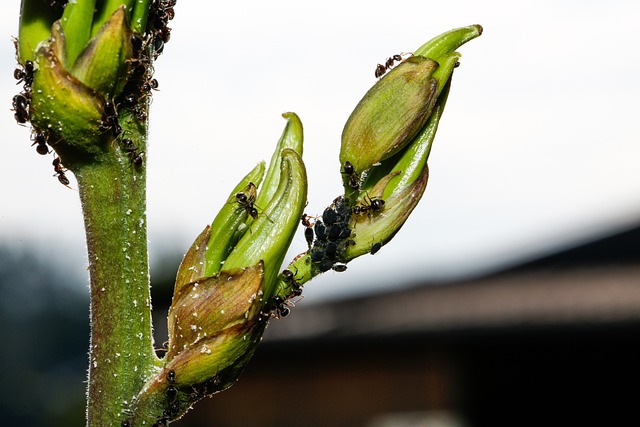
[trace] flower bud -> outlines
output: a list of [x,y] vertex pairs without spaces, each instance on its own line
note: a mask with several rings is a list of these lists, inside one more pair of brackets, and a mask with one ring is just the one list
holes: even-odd
[[[375,253],[397,233],[421,198],[428,181],[428,170],[427,161],[439,122],[446,103],[451,83],[451,76],[460,56],[455,49],[482,33],[482,27],[476,25],[453,30],[436,37],[422,46],[410,57],[378,81],[357,107],[345,127],[340,161],[344,166],[347,161],[354,168],[353,174],[343,172],[346,193],[353,199],[351,225],[355,230],[343,255],[343,263],[368,252]],[[407,120],[405,112],[419,110],[408,108],[412,103],[408,101],[398,109],[389,107],[390,114],[363,114],[362,111],[383,109],[376,104],[382,105],[385,81],[392,80],[410,72],[399,71],[408,64],[418,64],[411,67],[426,66],[433,63],[440,64],[429,69],[427,77],[413,79],[407,78],[394,89],[400,98],[407,97],[414,102],[428,104],[426,117]],[[420,83],[432,98],[420,100],[410,94],[417,92]],[[395,140],[389,135],[399,135]],[[378,138],[365,136],[375,134]],[[375,123],[364,123],[370,119]],[[354,185],[353,176],[358,177]]]
[[[166,358],[166,368],[175,370],[178,384],[192,386],[208,381],[215,374],[219,375],[227,369],[239,375],[245,365],[239,366],[236,361],[245,359],[247,351],[253,352],[252,348],[257,344],[266,323],[261,315],[264,271],[263,263],[259,262],[256,266],[225,271],[208,278],[203,278],[182,287],[175,293],[169,314],[169,331],[170,341]],[[228,382],[233,382],[237,376],[230,374]]]
[[32,85],[30,113],[31,120],[36,128],[48,130],[55,140],[61,139],[65,141],[65,146],[96,154],[102,151],[102,147],[87,146],[85,141],[93,141],[94,136],[100,133],[101,120],[104,114],[104,97],[72,75],[65,67],[56,53],[64,50],[65,37],[60,33],[60,27],[56,24],[54,28],[54,35],[59,34],[51,43],[42,45],[38,50],[35,57],[37,66]]
[[111,99],[121,92],[126,82],[126,77],[128,66],[127,62],[134,56],[131,41],[133,33],[127,25],[124,6],[116,10],[108,21],[101,27],[96,36],[92,38],[75,61],[71,73],[86,85],[101,94],[107,99]]
[[[230,386],[238,377],[256,349],[274,307],[272,298],[276,291],[276,277],[296,229],[306,201],[307,191],[306,172],[299,152],[302,148],[302,128],[298,118],[291,113],[284,116],[289,120],[271,163],[277,165],[277,174],[271,166],[260,191],[268,191],[270,196],[263,207],[256,207],[257,191],[266,170],[262,162],[241,180],[211,225],[200,234],[185,256],[178,271],[172,304],[169,313],[169,345],[165,360],[165,368],[150,381],[139,399],[157,399],[170,386],[182,391],[186,388],[196,394],[185,401],[186,407],[199,398]],[[176,377],[168,385],[166,379],[168,370]],[[250,228],[249,232],[242,232],[242,228]]]
[[437,89],[437,82],[432,76],[438,65],[435,61],[418,56],[408,58],[377,82],[367,93],[359,103],[347,121],[343,130],[340,157],[341,165],[350,162],[356,174],[360,174],[380,162],[390,157],[404,147],[424,125],[430,114],[436,99]]

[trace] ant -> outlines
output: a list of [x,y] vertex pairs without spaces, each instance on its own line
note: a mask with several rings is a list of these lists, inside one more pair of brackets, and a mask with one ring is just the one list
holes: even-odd
[[302,294],[302,289],[299,283],[296,281],[295,276],[297,273],[297,268],[295,273],[288,269],[284,269],[282,275],[286,282],[290,284],[292,288],[292,292],[291,297],[300,297]]
[[254,204],[255,200],[257,196],[257,187],[253,182],[249,182],[241,192],[236,193],[235,197],[236,201],[239,205],[245,209],[248,215],[255,219],[258,217],[258,211]]
[[102,130],[111,130],[114,137],[118,137],[122,133],[122,129],[118,121],[118,116],[117,111],[115,105],[112,101],[106,101],[104,105],[104,112],[101,123]]
[[24,82],[26,86],[31,86],[32,82],[33,84],[34,65],[32,60],[25,61],[24,67],[20,66],[14,70],[14,77],[17,81],[16,85],[17,84]]
[[343,170],[342,173],[349,176],[349,185],[352,189],[357,190],[360,188],[360,177],[356,174],[352,164],[348,161],[347,160],[343,166]]
[[144,152],[139,152],[135,146],[132,140],[127,138],[123,138],[121,142],[123,149],[130,159],[133,164],[137,167],[142,166],[144,157]]
[[370,198],[365,191],[365,195],[361,203],[353,207],[353,213],[356,215],[361,215],[368,212],[370,215],[383,209],[385,202],[382,198]]
[[385,73],[393,67],[395,62],[401,62],[404,60],[403,55],[408,55],[403,53],[404,54],[396,54],[386,60],[385,64],[377,64],[375,71],[375,77],[378,78],[382,77]]
[[310,249],[312,245],[314,238],[314,232],[313,228],[314,224],[310,222],[310,218],[314,218],[306,214],[302,214],[301,220],[302,224],[305,228],[304,235],[305,235],[305,239]]
[[41,155],[45,155],[49,153],[49,151],[47,145],[47,141],[46,134],[43,132],[36,132],[34,136],[34,142],[32,146],[37,144],[36,149],[37,153]]
[[69,186],[70,182],[64,173],[68,170],[66,169],[65,169],[61,163],[61,161],[60,157],[55,157],[52,163],[54,167],[54,171],[56,172],[59,182],[69,188],[71,188]]
[[291,303],[287,300],[278,295],[274,295],[272,298],[274,308],[273,309],[272,317],[279,319],[283,318],[289,315],[291,310],[290,309]]
[[28,113],[29,100],[28,95],[24,93],[19,93],[13,97],[13,109],[15,112],[14,117],[18,124],[22,124],[26,123],[29,119],[29,111]]

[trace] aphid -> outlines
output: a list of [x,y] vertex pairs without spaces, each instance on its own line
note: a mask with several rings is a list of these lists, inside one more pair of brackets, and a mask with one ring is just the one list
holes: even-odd
[[311,252],[310,257],[312,260],[317,262],[322,261],[325,257],[325,252],[322,250],[318,249]]
[[393,67],[395,62],[402,62],[403,60],[402,54],[396,54],[386,60],[385,64],[377,64],[375,72],[375,77],[378,78],[382,77],[385,73]]
[[70,188],[69,186],[70,182],[64,173],[68,170],[66,170],[61,163],[61,161],[60,157],[55,157],[52,163],[54,167],[54,171],[55,171],[57,176],[60,183]]
[[338,239],[342,240],[346,239],[351,236],[352,230],[347,227],[346,226],[340,230],[340,235],[339,233]]
[[333,224],[337,221],[338,217],[338,214],[334,209],[330,208],[326,208],[323,213],[323,220],[325,224],[329,225]]
[[380,242],[376,242],[372,247],[370,252],[372,256],[373,255],[376,254],[381,248],[382,247],[382,243]]
[[326,234],[326,228],[322,221],[317,220],[314,225],[314,229],[317,239],[321,241],[325,241],[327,237]]
[[45,155],[49,153],[49,151],[47,145],[47,141],[46,134],[42,132],[36,132],[34,136],[34,142],[32,146],[37,144],[36,149],[36,150],[38,154]]
[[333,241],[338,240],[341,234],[343,227],[341,224],[332,224],[329,228],[327,234],[329,240]]
[[137,167],[142,166],[144,158],[144,152],[138,150],[135,146],[132,140],[127,138],[123,138],[121,144],[123,149],[129,157],[132,163]]
[[334,271],[339,272],[343,272],[347,270],[347,265],[343,264],[335,264],[331,267]]
[[352,164],[348,161],[347,160],[343,166],[343,168],[342,173],[348,176],[349,178],[349,185],[352,189],[356,190],[360,188],[360,177],[356,174]]
[[258,211],[254,204],[255,200],[257,196],[257,188],[253,182],[249,182],[241,192],[236,193],[235,197],[236,201],[239,205],[245,209],[248,215],[255,219],[258,217]]
[[333,265],[334,264],[332,260],[328,259],[323,259],[318,265],[318,270],[319,268],[320,272],[325,272],[331,269],[332,269]]
[[326,245],[325,250],[325,254],[327,258],[331,259],[335,259],[337,255],[338,246],[335,242],[331,242]]

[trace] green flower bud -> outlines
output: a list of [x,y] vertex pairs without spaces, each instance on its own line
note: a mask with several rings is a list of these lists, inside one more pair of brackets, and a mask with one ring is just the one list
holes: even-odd
[[[354,229],[340,261],[347,262],[356,257],[370,252],[375,253],[397,233],[422,197],[428,181],[427,160],[448,95],[453,71],[461,54],[453,50],[482,33],[482,27],[477,25],[453,30],[436,37],[422,46],[410,57],[378,81],[357,107],[345,126],[340,160],[342,164],[345,193],[350,199],[352,213],[350,226]],[[428,95],[421,98],[416,95],[421,84]],[[422,69],[425,75],[411,74],[410,69]],[[420,116],[418,106],[428,111],[426,117]],[[346,161],[354,168],[345,173]],[[386,99],[400,99],[394,106]]]
[[366,177],[372,167],[380,165],[404,149],[425,126],[436,101],[457,65],[460,54],[454,50],[482,33],[482,27],[477,25],[453,30],[436,37],[422,46],[411,56],[381,78],[367,93],[359,103],[347,121],[343,130],[340,160],[343,169],[348,164],[354,173],[342,173],[346,194],[352,196],[359,185],[360,177]]
[[92,38],[75,62],[71,70],[72,74],[89,87],[103,95],[106,99],[110,99],[121,92],[126,82],[126,76],[128,69],[128,62],[133,56],[133,49],[131,43],[132,32],[127,25],[124,7],[120,7],[100,29],[96,36]]
[[39,129],[46,130],[53,136],[53,140],[65,140],[65,146],[95,153],[102,151],[103,147],[86,146],[86,141],[92,141],[93,136],[100,133],[100,127],[104,111],[104,97],[72,75],[63,65],[59,57],[56,53],[64,50],[65,37],[60,32],[60,27],[56,23],[53,34],[58,35],[51,43],[42,45],[38,50],[35,57],[37,70],[34,74],[31,96],[30,114],[33,125]]
[[307,199],[307,188],[306,171],[300,155],[292,149],[284,148],[281,153],[280,181],[274,195],[262,214],[252,223],[251,232],[245,234],[230,254],[225,263],[224,269],[242,268],[244,266],[253,265],[263,259],[265,266],[265,290],[268,296],[272,295],[275,291],[275,280],[298,225]]
[[229,368],[231,373],[223,383],[228,386],[235,380],[244,367],[237,364],[238,360],[245,361],[247,351],[252,352],[266,324],[265,318],[261,314],[263,307],[262,301],[264,272],[263,263],[260,262],[254,266],[242,269],[223,271],[216,275],[208,278],[203,278],[182,287],[174,296],[168,319],[170,341],[168,351],[165,357],[167,369],[175,370],[178,384],[192,386],[209,381],[213,374],[217,375]]
[[362,195],[355,206],[371,206],[376,201],[384,201],[383,207],[377,211],[370,209],[361,214],[352,215],[353,226],[356,231],[353,240],[354,244],[347,247],[345,255],[345,262],[372,251],[376,252],[380,247],[390,241],[403,225],[420,200],[426,188],[429,175],[427,161],[440,119],[445,106],[449,91],[450,79],[443,92],[440,96],[425,127],[407,147],[403,152],[393,158],[393,161],[374,169],[374,173],[369,176],[363,187]]
[[417,56],[408,58],[377,82],[367,93],[359,103],[347,121],[343,130],[340,157],[341,165],[350,162],[356,174],[360,174],[380,162],[390,157],[404,147],[424,125],[430,114],[436,99],[437,89],[437,82],[432,76],[439,65],[432,60]]
[[[289,121],[279,142],[268,173],[259,191],[269,194],[264,207],[257,208],[255,204],[259,197],[257,189],[265,173],[264,163],[260,164],[240,181],[211,225],[200,234],[185,256],[178,271],[172,304],[169,313],[169,346],[165,357],[166,365],[147,385],[137,401],[142,402],[148,399],[162,400],[170,386],[187,393],[174,401],[182,412],[199,398],[222,390],[233,384],[255,351],[273,310],[277,308],[272,299],[276,290],[276,278],[306,202],[307,192],[306,172],[301,157],[302,129],[300,121],[292,112],[285,116]],[[176,376],[168,383],[166,375]],[[272,167],[275,162],[277,171]]]

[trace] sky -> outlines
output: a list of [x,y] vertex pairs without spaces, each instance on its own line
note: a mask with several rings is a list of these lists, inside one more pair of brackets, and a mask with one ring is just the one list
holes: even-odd
[[[640,219],[640,105],[640,59],[636,27],[640,19],[640,4],[633,1],[483,1],[427,2],[423,1],[315,2],[273,1],[216,2],[178,1],[171,39],[155,66],[159,86],[151,108],[150,143],[148,150],[148,216],[151,263],[160,261],[164,253],[184,252],[225,201],[238,180],[261,160],[268,160],[286,122],[280,115],[291,110],[300,116],[305,130],[305,161],[309,178],[308,214],[319,214],[341,191],[338,155],[342,129],[349,114],[374,81],[375,65],[393,54],[412,51],[437,34],[458,27],[481,23],[484,35],[461,47],[461,66],[455,71],[452,89],[429,160],[430,181],[422,201],[397,236],[377,254],[356,259],[345,273],[328,272],[305,286],[305,303],[403,286],[419,280],[433,281],[485,271],[526,260],[635,223]],[[12,76],[16,64],[11,37],[17,35],[19,0],[0,5],[0,96],[6,108],[0,119],[3,164],[0,170],[0,243],[19,253],[34,245],[71,275],[86,279],[85,242],[77,190],[63,187],[53,175],[52,156],[39,156],[31,146],[29,129],[15,125],[10,98],[19,91]],[[301,229],[294,240],[289,259],[306,247]]]

